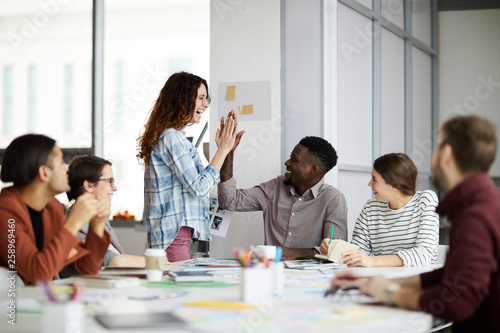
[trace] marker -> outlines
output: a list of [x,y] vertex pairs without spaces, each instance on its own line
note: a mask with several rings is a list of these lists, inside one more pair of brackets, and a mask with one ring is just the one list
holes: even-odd
[[72,301],[77,300],[79,296],[81,286],[79,285],[74,285],[72,295],[71,293],[70,300]]
[[50,302],[57,302],[57,300],[49,285],[49,283],[45,280],[43,280],[41,281],[42,287],[47,297]]
[[277,262],[281,261],[282,257],[283,249],[281,247],[277,247],[276,252],[276,257],[275,261]]

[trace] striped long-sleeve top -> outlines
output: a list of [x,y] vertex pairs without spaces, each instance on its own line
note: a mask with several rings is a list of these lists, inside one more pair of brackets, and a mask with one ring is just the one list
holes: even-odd
[[373,198],[367,201],[356,222],[353,234],[352,243],[358,245],[363,252],[369,255],[392,255],[397,254],[402,260],[405,266],[411,267],[418,266],[423,266],[435,263],[437,255],[439,240],[439,218],[435,211],[438,204],[437,196],[433,191],[427,190],[425,191],[417,191],[409,202],[402,208],[395,210],[390,208],[388,202],[380,202]]

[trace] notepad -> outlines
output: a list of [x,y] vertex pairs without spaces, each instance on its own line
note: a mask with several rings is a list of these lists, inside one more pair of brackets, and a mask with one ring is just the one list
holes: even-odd
[[359,246],[352,244],[340,239],[336,239],[331,241],[328,250],[328,256],[317,254],[316,253],[315,258],[328,260],[332,262],[338,263],[342,263],[341,259],[343,257],[342,253],[347,251],[354,250],[358,250]]
[[255,305],[251,305],[239,302],[223,301],[201,300],[183,304],[185,306],[207,307],[212,308],[217,308],[235,310],[241,310],[252,309],[258,307]]

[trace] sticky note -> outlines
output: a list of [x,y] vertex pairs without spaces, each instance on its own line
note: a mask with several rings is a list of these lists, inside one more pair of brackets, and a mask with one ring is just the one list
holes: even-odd
[[227,86],[226,89],[226,100],[231,101],[231,100],[235,100],[236,96],[236,87],[234,86]]
[[239,110],[240,115],[249,115],[253,114],[253,106],[252,104],[250,105],[240,105]]
[[236,310],[243,310],[250,309],[258,307],[256,306],[247,304],[239,302],[223,301],[200,300],[192,302],[182,304],[185,306],[206,307],[213,308],[218,308]]

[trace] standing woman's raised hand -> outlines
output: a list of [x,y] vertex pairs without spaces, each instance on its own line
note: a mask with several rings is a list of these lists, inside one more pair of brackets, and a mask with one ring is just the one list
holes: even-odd
[[[246,131],[242,131],[238,133],[237,133],[233,147],[232,146],[231,152],[235,151],[235,150],[239,144],[242,136],[245,132]],[[231,110],[228,114],[227,116],[228,120],[231,116],[234,120],[235,126],[235,132],[236,130],[238,125],[237,114],[233,111],[235,110]],[[224,127],[224,117],[221,117],[220,125],[220,129],[221,131]]]
[[218,149],[222,150],[226,155],[230,152],[234,145],[236,138],[237,134],[237,130],[236,123],[233,117],[229,116],[226,120],[222,128],[217,130],[216,134],[216,138],[215,138]]

